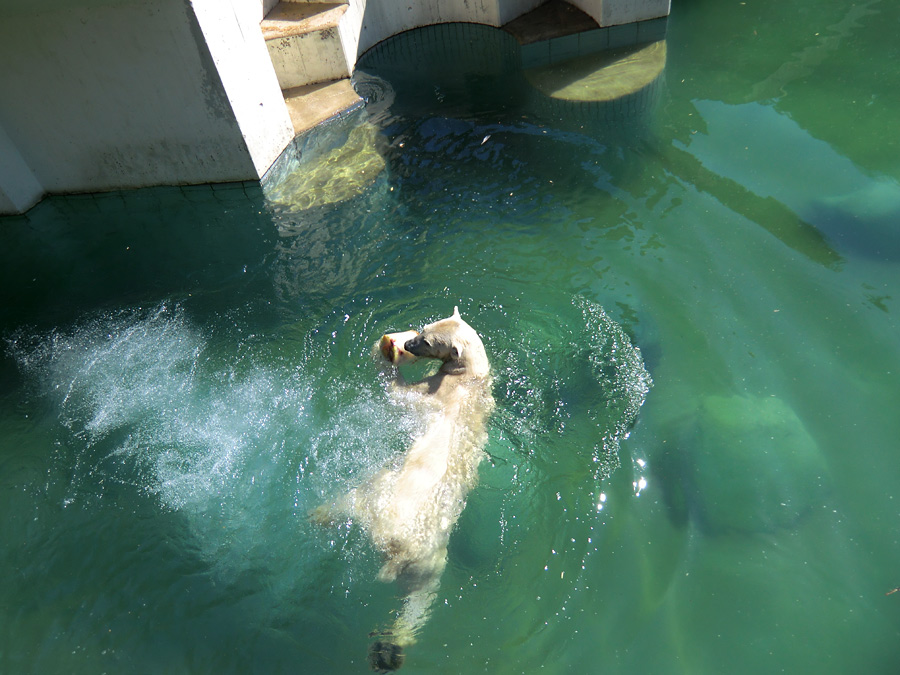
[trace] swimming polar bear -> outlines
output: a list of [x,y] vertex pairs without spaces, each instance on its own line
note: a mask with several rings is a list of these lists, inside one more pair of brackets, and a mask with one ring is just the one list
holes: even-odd
[[398,617],[390,629],[371,634],[378,639],[369,647],[369,661],[374,671],[385,672],[400,669],[405,658],[403,649],[415,642],[416,635],[427,621],[447,559],[447,546],[453,528],[464,507],[468,493],[474,487],[487,436],[486,425],[494,404],[491,392],[490,367],[482,341],[475,330],[464,321],[455,306],[453,316],[425,326],[418,335],[413,331],[384,336],[380,345],[382,354],[394,365],[420,358],[435,358],[443,362],[436,373],[416,383],[405,383],[398,374],[391,387],[424,418],[423,433],[413,441],[398,468],[386,467],[334,503],[317,509],[312,518],[322,524],[349,517],[364,527],[375,546],[386,558],[377,578],[385,582],[397,581],[404,596]]

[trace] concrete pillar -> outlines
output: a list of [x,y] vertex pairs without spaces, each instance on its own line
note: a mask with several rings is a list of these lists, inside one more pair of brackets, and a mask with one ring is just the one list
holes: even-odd
[[192,0],[194,11],[221,82],[253,163],[255,175],[244,178],[261,178],[294,137],[293,126],[271,60],[260,31],[257,4],[245,0]]

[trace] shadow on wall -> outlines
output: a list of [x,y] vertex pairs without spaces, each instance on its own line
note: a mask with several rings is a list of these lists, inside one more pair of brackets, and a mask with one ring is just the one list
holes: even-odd
[[341,27],[342,39],[351,72],[357,59],[379,42],[406,31],[437,24],[458,22],[475,23],[500,28],[536,10],[554,17],[579,15],[599,27],[620,27],[669,16],[671,0],[574,0],[567,2],[560,0],[481,0],[477,3],[466,0],[422,0],[412,3],[401,0],[349,0],[347,13]]
[[508,32],[484,25],[460,23],[441,24],[408,31],[379,43],[360,57],[354,77],[354,87],[367,102],[380,97],[379,91],[390,89],[400,105],[462,117],[496,112],[513,111],[579,126],[595,122],[619,121],[637,117],[657,100],[666,64],[665,19],[651,22],[640,31],[634,25],[627,34],[601,29],[522,45]]

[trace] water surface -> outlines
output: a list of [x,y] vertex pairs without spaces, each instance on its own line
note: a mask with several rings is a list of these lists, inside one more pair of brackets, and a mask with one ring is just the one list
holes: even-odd
[[437,604],[404,669],[411,673],[625,673],[896,672],[900,656],[900,582],[899,341],[900,243],[900,83],[894,2],[676,2],[668,25],[666,71],[652,89],[623,107],[575,107],[541,100],[509,63],[507,46],[472,27],[492,66],[473,72],[470,60],[431,53],[413,73],[371,57],[357,81],[371,101],[368,110],[322,132],[304,147],[305,158],[326,157],[361,127],[386,167],[335,201],[274,204],[254,185],[155,189],[44,201],[25,216],[3,219],[0,391],[0,571],[0,671],[14,673],[366,672],[367,632],[391,622],[397,589],[374,581],[380,562],[357,527],[314,528],[305,516],[312,507],[359,482],[404,449],[409,431],[401,410],[392,407],[369,351],[378,337],[460,311],[483,336],[494,368],[496,409],[480,479],[454,534]]

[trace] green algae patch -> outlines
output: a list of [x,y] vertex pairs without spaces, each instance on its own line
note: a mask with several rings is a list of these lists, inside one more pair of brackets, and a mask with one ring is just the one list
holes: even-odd
[[377,148],[378,134],[376,127],[369,122],[353,127],[344,144],[299,166],[276,185],[271,187],[268,194],[270,201],[290,211],[298,212],[347,201],[359,195],[372,185],[385,168],[385,162]]

